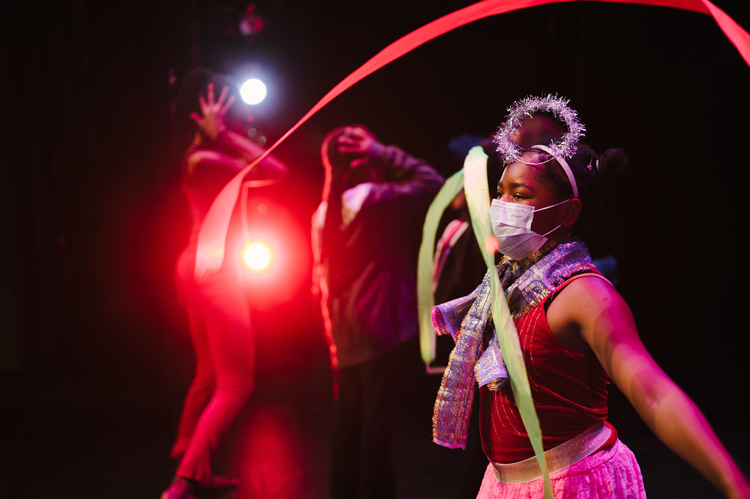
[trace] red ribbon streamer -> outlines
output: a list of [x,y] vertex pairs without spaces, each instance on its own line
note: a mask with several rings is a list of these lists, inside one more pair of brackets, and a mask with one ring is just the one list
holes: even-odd
[[[214,201],[201,227],[197,248],[195,275],[198,280],[219,269],[223,262],[225,240],[231,215],[239,196],[243,179],[249,171],[314,114],[339,95],[365,77],[423,44],[435,38],[469,23],[491,16],[542,5],[576,0],[484,0],[444,16],[406,35],[388,46],[344,79],[330,91],[305,115],[260,157],[239,173],[227,184]],[[668,7],[711,15],[724,33],[750,67],[750,35],[729,16],[707,0],[588,0],[616,3],[626,3]]]

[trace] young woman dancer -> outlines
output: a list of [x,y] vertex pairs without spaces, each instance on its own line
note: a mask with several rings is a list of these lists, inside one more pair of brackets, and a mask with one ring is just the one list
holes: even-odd
[[[186,148],[182,164],[182,189],[189,202],[192,221],[191,239],[176,263],[176,281],[180,300],[188,313],[190,332],[196,354],[196,373],[187,394],[178,429],[177,439],[172,449],[171,456],[180,462],[173,482],[163,494],[161,499],[189,499],[194,497],[196,488],[230,488],[237,485],[237,480],[215,476],[211,471],[211,460],[221,439],[252,392],[254,384],[254,346],[249,312],[240,281],[240,255],[243,243],[241,232],[236,226],[231,226],[227,239],[227,254],[221,270],[199,282],[194,278],[197,240],[205,216],[222,187],[250,162],[262,154],[263,149],[246,139],[243,132],[249,113],[240,102],[235,104],[238,90],[229,77],[212,73],[204,68],[197,68],[186,76],[176,103],[176,125]],[[288,167],[270,155],[251,172],[254,179],[276,181],[286,174]],[[215,88],[222,88],[219,98],[215,99]]]
[[[498,186],[498,198],[491,203],[490,219],[503,256],[497,270],[515,324],[542,433],[542,441],[555,498],[645,498],[640,469],[631,451],[617,439],[617,432],[607,421],[607,380],[613,380],[648,425],[665,444],[702,473],[730,498],[750,498],[748,481],[717,438],[700,410],[655,362],[641,342],[630,309],[613,286],[596,271],[582,237],[591,230],[602,205],[608,185],[621,174],[627,161],[621,150],[611,149],[598,156],[590,147],[576,142],[584,130],[565,100],[554,97],[525,99],[515,104],[495,140],[507,166]],[[457,341],[436,402],[434,436],[437,443],[454,447],[463,445],[457,421],[468,413],[461,409],[472,394],[461,385],[480,379],[480,420],[483,447],[490,460],[478,497],[482,499],[517,498],[542,498],[544,483],[508,379],[483,379],[482,355],[495,341],[489,304],[489,281],[487,277],[462,313],[454,301],[436,307],[433,314],[439,332],[452,332]],[[568,132],[561,140],[520,150],[514,139],[525,117],[536,111],[548,112],[567,124]]]

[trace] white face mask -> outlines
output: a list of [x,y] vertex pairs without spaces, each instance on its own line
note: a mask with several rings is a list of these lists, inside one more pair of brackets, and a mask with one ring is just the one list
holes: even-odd
[[499,242],[499,252],[515,260],[520,260],[541,248],[547,240],[546,236],[561,226],[559,225],[543,235],[538,234],[531,230],[534,213],[558,206],[568,201],[566,200],[559,203],[535,210],[533,206],[518,203],[504,202],[494,199],[490,208],[490,219],[494,234]]

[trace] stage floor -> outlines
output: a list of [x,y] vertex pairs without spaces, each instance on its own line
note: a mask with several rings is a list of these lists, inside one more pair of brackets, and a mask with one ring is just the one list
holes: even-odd
[[[176,465],[168,457],[179,410],[179,394],[159,403],[123,399],[116,393],[88,394],[64,382],[33,390],[16,377],[3,376],[0,421],[0,499],[128,499],[157,498],[170,481]],[[324,348],[311,352],[303,370],[269,368],[258,372],[257,391],[227,439],[216,466],[219,473],[237,476],[242,480],[238,491],[204,496],[219,499],[314,499],[327,497],[328,458],[331,429],[331,375]],[[396,431],[395,460],[398,476],[398,497],[405,499],[458,498],[458,473],[463,451],[444,449],[430,442],[432,403],[441,379],[425,375],[418,360],[402,375],[413,382],[404,384]],[[625,407],[626,414],[611,418],[620,431],[621,439],[634,451],[641,465],[649,498],[721,498],[706,480],[669,452]],[[727,443],[736,457],[748,445],[746,435]],[[721,431],[724,421],[714,418],[712,422],[726,440]],[[621,405],[622,400],[614,398],[613,405]],[[748,471],[747,460],[740,464]]]

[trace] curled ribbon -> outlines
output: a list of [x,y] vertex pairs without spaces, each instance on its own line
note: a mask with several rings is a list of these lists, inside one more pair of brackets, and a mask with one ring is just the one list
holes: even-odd
[[436,339],[431,317],[431,313],[435,303],[434,295],[432,287],[433,257],[437,229],[441,218],[445,210],[451,202],[464,186],[464,170],[460,170],[449,178],[448,178],[428,209],[423,227],[423,236],[418,255],[417,276],[417,292],[419,312],[419,328],[421,356],[430,371],[429,364],[436,358]]

